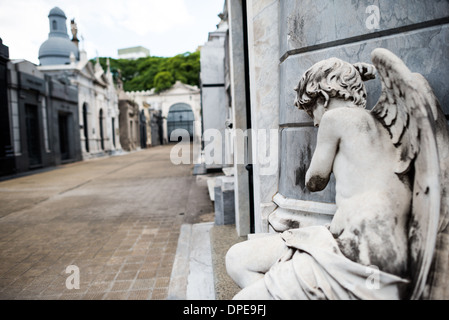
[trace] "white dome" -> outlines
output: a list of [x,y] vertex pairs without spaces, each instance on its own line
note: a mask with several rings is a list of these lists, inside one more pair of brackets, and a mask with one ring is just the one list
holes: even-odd
[[79,61],[79,50],[75,44],[69,40],[64,38],[56,37],[51,37],[42,44],[39,50],[39,59],[42,65],[46,65],[65,64],[70,62],[70,55],[72,52]]
[[66,17],[65,13],[60,8],[56,7],[51,10],[49,14],[50,29],[49,38],[41,46],[39,50],[39,59],[41,65],[51,65],[70,64],[70,57],[73,52],[77,60],[79,60],[79,48],[70,40],[67,32]]
[[67,18],[64,12],[58,7],[54,7],[50,12],[49,14],[49,18],[51,16],[58,16],[62,17],[66,19]]

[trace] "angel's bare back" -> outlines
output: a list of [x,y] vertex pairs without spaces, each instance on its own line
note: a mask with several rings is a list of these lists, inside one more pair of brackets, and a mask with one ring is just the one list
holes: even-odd
[[402,200],[411,198],[411,192],[406,177],[399,178],[395,173],[398,154],[391,142],[387,131],[367,110],[360,108],[340,107],[326,112],[321,121],[318,136],[317,148],[307,175],[307,184],[311,191],[318,191],[326,186],[331,171],[336,177],[336,201],[338,209],[330,226],[330,230],[338,242],[343,253],[353,261],[366,265],[376,265],[381,270],[398,275],[405,275],[407,263],[407,245],[406,224],[411,202]]

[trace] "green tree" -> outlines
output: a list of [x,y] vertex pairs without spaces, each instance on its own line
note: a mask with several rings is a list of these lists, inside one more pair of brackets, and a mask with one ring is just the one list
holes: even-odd
[[[158,92],[170,88],[176,81],[180,81],[186,84],[199,86],[200,60],[200,51],[191,53],[189,52],[171,57],[160,57],[152,56],[135,60],[117,59],[110,58],[110,68],[116,82],[120,73],[125,91],[136,91],[149,90],[153,88]],[[107,58],[100,58],[100,63],[105,71],[108,64],[106,62]],[[91,61],[95,64],[95,59]]]
[[174,79],[171,73],[167,71],[160,71],[154,78],[154,87],[156,92],[160,92],[169,88],[174,84]]

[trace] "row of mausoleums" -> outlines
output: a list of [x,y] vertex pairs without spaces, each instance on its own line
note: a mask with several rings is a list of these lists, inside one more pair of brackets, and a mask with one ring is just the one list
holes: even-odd
[[86,58],[85,52],[81,52],[79,60],[74,59],[69,63],[65,64],[38,66],[26,60],[10,60],[7,46],[0,44],[0,102],[1,134],[0,175],[5,176],[82,160],[137,150],[169,143],[171,132],[177,128],[185,128],[192,131],[195,119],[200,124],[200,92],[197,88],[177,83],[170,89],[162,93],[146,92],[125,93],[120,83],[115,86],[109,67],[105,72],[98,63],[94,64]]
[[1,164],[0,175],[9,175],[81,160],[133,151],[143,148],[169,143],[171,134],[175,129],[185,129],[193,133],[194,122],[198,126],[201,122],[200,89],[177,82],[172,88],[161,93],[151,91],[126,93],[120,80],[115,84],[109,65],[105,71],[98,60],[94,63],[88,59],[86,51],[81,48],[75,21],[71,21],[71,38],[67,30],[67,17],[60,8],[54,7],[48,15],[50,32],[46,41],[39,48],[39,66],[24,60],[9,60],[9,48],[0,42],[0,117],[1,125],[0,158]]

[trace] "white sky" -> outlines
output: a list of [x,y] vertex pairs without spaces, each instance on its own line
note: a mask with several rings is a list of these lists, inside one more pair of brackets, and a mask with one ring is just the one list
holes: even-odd
[[117,58],[117,50],[123,48],[141,46],[148,48],[153,56],[161,56],[170,57],[188,51],[192,52],[207,41],[209,32],[214,31],[219,21],[218,14],[223,11],[224,0],[0,0],[0,37],[9,49],[11,59],[26,59],[38,65],[38,53],[40,45],[48,38],[49,28],[48,14],[53,7],[57,6],[63,10],[67,17],[67,30],[71,38],[70,21],[74,17],[78,27],[78,38],[84,37],[84,41],[81,45],[87,52],[88,58],[93,58],[97,56]]

